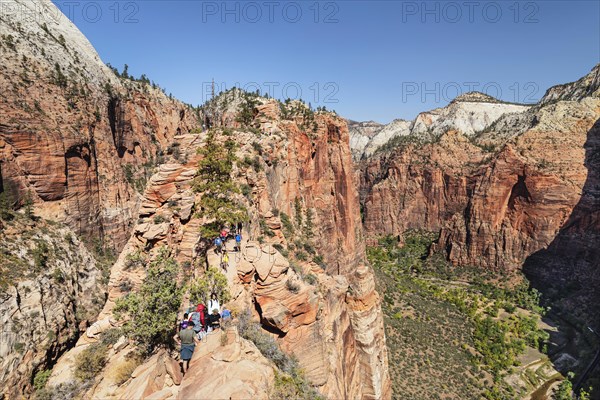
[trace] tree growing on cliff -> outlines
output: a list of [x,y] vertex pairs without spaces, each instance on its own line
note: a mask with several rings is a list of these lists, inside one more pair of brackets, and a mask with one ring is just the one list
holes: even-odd
[[248,220],[247,209],[236,200],[236,195],[240,193],[240,190],[231,177],[234,163],[237,159],[235,152],[237,148],[235,141],[228,139],[221,144],[217,139],[215,130],[210,130],[207,135],[205,146],[198,151],[202,158],[199,162],[197,173],[194,184],[194,190],[202,194],[199,206],[199,215],[212,221],[202,227],[201,233],[203,237],[209,238],[217,235],[221,227],[225,224],[229,225]]
[[191,283],[189,287],[190,299],[196,302],[202,302],[203,304],[207,304],[212,293],[216,294],[221,303],[226,303],[232,298],[229,292],[227,279],[216,267],[210,267],[204,276],[197,280]]
[[162,248],[154,260],[148,265],[147,274],[138,292],[130,294],[116,301],[115,314],[119,319],[125,315],[128,319],[124,326],[124,331],[128,337],[132,338],[149,353],[156,347],[170,345],[172,330],[176,323],[178,310],[181,303],[182,289],[177,280],[179,269],[177,262],[170,258],[167,248]]

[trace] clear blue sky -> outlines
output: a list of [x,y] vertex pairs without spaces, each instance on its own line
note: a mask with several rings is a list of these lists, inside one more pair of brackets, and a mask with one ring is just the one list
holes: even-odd
[[178,98],[194,105],[204,103],[212,78],[221,87],[239,86],[270,93],[277,97],[300,97],[316,106],[323,105],[350,119],[388,122],[395,118],[413,118],[421,111],[443,106],[458,93],[474,88],[508,101],[529,102],[538,100],[549,86],[579,79],[600,61],[600,7],[598,1],[428,1],[263,1],[249,2],[140,0],[122,1],[52,0],[74,21],[95,47],[104,61],[120,68],[127,62],[131,74],[138,76],[144,73]]

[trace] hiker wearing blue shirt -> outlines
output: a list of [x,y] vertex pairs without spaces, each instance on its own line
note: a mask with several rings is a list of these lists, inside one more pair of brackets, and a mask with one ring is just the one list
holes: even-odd
[[217,237],[214,242],[215,246],[216,246],[215,253],[220,253],[222,249],[222,245],[223,243],[220,237]]
[[235,235],[236,247],[236,251],[240,251],[241,249],[241,245],[242,237],[240,233],[239,233]]

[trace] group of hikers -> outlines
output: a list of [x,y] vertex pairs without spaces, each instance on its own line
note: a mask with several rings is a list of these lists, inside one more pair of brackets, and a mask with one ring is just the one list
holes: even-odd
[[176,340],[181,346],[180,354],[182,362],[182,370],[184,374],[189,368],[189,364],[196,346],[208,334],[219,329],[222,323],[229,321],[232,317],[231,311],[225,307],[221,307],[216,293],[212,293],[207,305],[200,303],[195,307],[191,307],[183,314],[183,318],[178,324],[178,333]]
[[241,251],[242,231],[241,224],[238,224],[233,230],[228,228],[222,229],[218,237],[214,239],[215,253],[221,255],[221,262],[220,264],[224,271],[226,271],[229,264],[229,255],[226,246],[227,240],[231,238],[235,238],[235,242],[234,251]]
[[[196,345],[209,333],[219,329],[222,323],[231,320],[232,316],[231,311],[225,307],[221,307],[217,294],[213,292],[210,297],[210,299],[206,305],[201,303],[194,307],[189,307],[183,315],[183,319],[178,323],[176,341],[181,345],[180,353],[182,365],[182,373],[186,373]],[[242,238],[242,224],[238,224],[231,228],[226,228],[222,229],[218,237],[214,240],[215,252],[221,255],[221,266],[226,272],[229,261],[229,256],[227,252],[226,245],[227,240],[231,238],[235,238],[235,243],[234,251],[240,251]]]

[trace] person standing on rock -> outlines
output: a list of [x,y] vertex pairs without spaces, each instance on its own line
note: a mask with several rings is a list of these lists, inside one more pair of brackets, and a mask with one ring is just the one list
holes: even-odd
[[216,293],[213,292],[211,295],[211,298],[208,303],[208,308],[209,312],[212,312],[212,310],[217,309],[218,313],[221,309],[221,307],[219,301],[218,301]]
[[179,325],[179,330],[183,330],[187,328],[189,321],[189,315],[188,313],[184,313],[183,318]]
[[209,315],[209,324],[213,331],[220,328],[220,324],[221,316],[216,308],[212,310],[212,314]]
[[200,317],[200,321],[202,328],[206,329],[207,327],[207,323],[208,311],[205,305],[201,303],[199,303],[196,309],[196,311],[199,315]]
[[224,250],[222,258],[221,266],[225,272],[227,272],[227,268],[229,264],[229,257],[227,251],[228,250]]
[[193,329],[194,323],[190,321],[185,329],[180,330],[178,335],[178,339],[181,348],[180,353],[182,363],[181,368],[184,375],[189,369],[189,364],[193,354],[197,341],[195,333]]
[[226,229],[222,229],[220,234],[220,238],[222,241],[223,245],[226,245],[226,243],[228,236],[228,231]]

